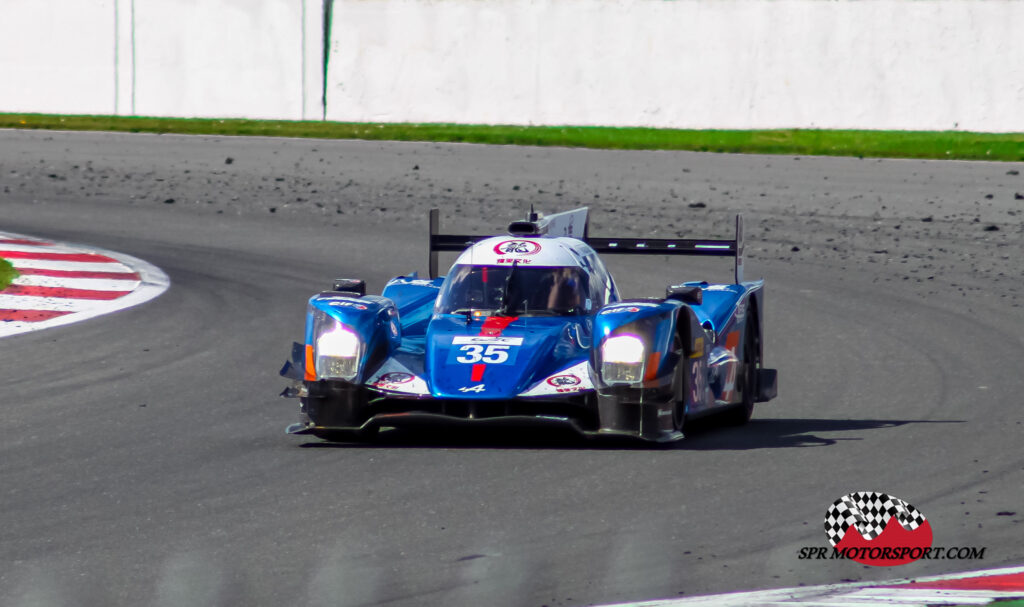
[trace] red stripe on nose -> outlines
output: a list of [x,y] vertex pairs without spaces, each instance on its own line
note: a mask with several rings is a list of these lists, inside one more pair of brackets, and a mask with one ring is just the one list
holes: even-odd
[[[519,318],[515,316],[489,316],[484,322],[481,328],[479,335],[484,336],[498,336],[513,322]],[[479,363],[473,365],[471,372],[471,382],[478,382],[482,380],[486,369],[486,364]]]
[[485,336],[498,336],[503,332],[505,328],[519,318],[516,316],[490,316],[485,321],[481,329],[480,335]]

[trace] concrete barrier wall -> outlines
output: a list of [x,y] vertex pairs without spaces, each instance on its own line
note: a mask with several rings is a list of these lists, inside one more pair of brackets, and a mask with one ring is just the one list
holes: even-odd
[[135,113],[158,115],[242,117],[300,117],[302,110],[302,69],[303,53],[301,3],[282,0],[206,0],[191,2],[176,0],[145,0],[135,3]]
[[322,1],[311,0],[0,0],[0,111],[195,117],[322,118]]
[[1024,131],[1024,2],[1009,0],[675,0],[336,0],[326,117],[333,120],[644,126],[691,128],[777,128],[788,127],[1008,131]]
[[[1024,0],[91,0],[0,0],[0,111],[304,119],[356,121],[603,125],[690,128],[835,128],[1024,131]],[[333,8],[326,84],[323,79],[325,8]]]
[[0,111],[11,112],[70,113],[97,113],[108,114],[114,112],[115,64],[115,0],[0,0]]

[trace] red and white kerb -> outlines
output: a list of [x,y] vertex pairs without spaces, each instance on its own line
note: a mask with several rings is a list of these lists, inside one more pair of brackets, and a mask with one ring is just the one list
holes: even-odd
[[169,287],[169,279],[160,269],[144,261],[127,255],[95,248],[56,242],[18,234],[0,232],[0,257],[12,264],[20,275],[9,286],[0,292],[0,337],[76,322],[136,305],[156,297]]

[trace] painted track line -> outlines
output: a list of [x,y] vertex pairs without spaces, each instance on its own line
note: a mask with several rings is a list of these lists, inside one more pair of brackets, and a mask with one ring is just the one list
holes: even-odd
[[137,279],[123,279],[64,277],[54,277],[38,275],[23,275],[16,279],[14,284],[22,286],[51,287],[86,290],[131,292],[141,282]]
[[8,260],[21,275],[6,289],[0,293],[0,337],[74,323],[141,304],[160,295],[169,287],[170,281],[163,271],[143,260],[124,254],[90,246],[44,240],[25,235],[0,232],[0,256]]
[[[105,308],[108,300],[93,300],[71,299],[22,295],[8,295],[8,289],[0,293],[0,309],[61,311],[73,313],[78,312],[85,312]],[[0,324],[0,334],[3,334],[4,327]]]
[[6,253],[0,255],[6,258],[12,257],[14,253],[30,253],[37,252],[41,246],[46,246],[47,251],[51,253],[60,253],[69,254],[78,253],[79,251],[73,248],[59,245],[46,241],[40,241],[33,244],[31,240],[21,239],[17,241],[7,240],[0,239],[0,250]]
[[100,278],[112,280],[127,280],[140,281],[142,277],[137,273],[94,271],[81,271],[54,269],[32,268],[21,266],[18,270],[22,278],[29,276],[39,276],[63,278]]
[[[108,255],[109,262],[79,262],[63,260],[9,258],[0,252],[0,257],[4,257],[20,271],[21,268],[54,270],[75,271],[79,272],[86,271],[112,273],[125,273],[129,266],[123,263],[113,262],[113,255]],[[141,263],[147,263],[136,259],[132,258]]]
[[768,606],[791,607],[795,605],[806,607],[862,607],[868,605],[898,605],[904,607],[927,607],[935,605],[986,605],[1001,599],[1024,598],[1024,567],[1007,568],[925,577],[910,580],[906,579],[874,582],[864,582],[766,590],[616,604],[603,607],[737,607]]
[[47,298],[81,299],[90,300],[110,300],[117,299],[131,292],[131,289],[125,290],[94,290],[71,288],[63,286],[37,286],[20,284],[16,282],[3,291],[3,295],[14,296],[20,295]]

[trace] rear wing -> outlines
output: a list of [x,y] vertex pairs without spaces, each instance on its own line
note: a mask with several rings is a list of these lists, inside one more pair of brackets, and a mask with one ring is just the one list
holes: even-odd
[[[674,255],[734,257],[735,283],[743,282],[743,251],[744,247],[742,215],[737,213],[735,239],[674,239],[589,237],[587,209],[582,208],[538,219],[532,211],[529,220],[511,223],[509,233],[514,236],[553,235],[573,236],[585,242],[598,253],[605,254]],[[430,209],[429,214],[429,275],[431,279],[438,277],[438,252],[461,252],[471,245],[490,236],[440,234],[439,209]]]

